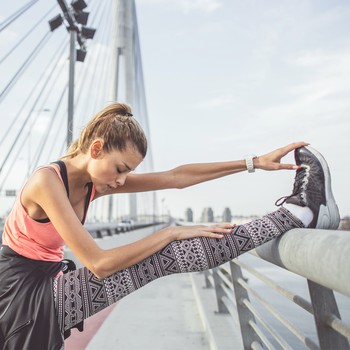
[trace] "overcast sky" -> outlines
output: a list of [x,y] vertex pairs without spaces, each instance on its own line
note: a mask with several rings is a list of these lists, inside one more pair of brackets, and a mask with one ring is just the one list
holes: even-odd
[[[294,141],[306,141],[325,155],[331,169],[334,193],[342,216],[350,215],[349,185],[350,167],[350,98],[350,5],[349,1],[273,0],[136,0],[151,138],[155,170],[165,170],[184,163],[235,160],[252,153],[259,155]],[[211,206],[220,215],[225,207],[230,207],[234,214],[264,214],[274,209],[275,200],[292,192],[294,173],[289,171],[271,172],[258,171],[254,174],[242,173],[182,190],[159,191],[159,200],[163,199],[164,206],[175,216],[183,216],[186,208],[191,207],[198,219],[204,206]],[[10,7],[18,8],[27,2],[16,0]],[[0,15],[2,20],[11,14],[2,9]]]
[[[241,159],[244,154],[254,153],[258,155],[291,142],[300,140],[308,142],[325,156],[331,169],[334,192],[342,215],[350,215],[350,117],[350,21],[350,5],[349,1],[268,0],[264,1],[176,0],[139,0],[137,4],[146,88],[152,136],[151,140],[156,168],[165,169],[181,163]],[[226,206],[230,207],[234,214],[264,213],[274,209],[274,200],[290,193],[295,175],[291,172],[267,172],[259,171],[254,174],[243,173],[180,191],[169,191],[162,193],[169,208],[180,216],[186,206],[192,207],[198,216],[203,206],[212,206],[217,214]]]

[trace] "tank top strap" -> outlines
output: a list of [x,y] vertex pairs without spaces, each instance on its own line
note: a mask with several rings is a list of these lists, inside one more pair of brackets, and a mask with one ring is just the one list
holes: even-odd
[[91,182],[87,184],[88,188],[88,192],[85,200],[84,213],[84,215],[82,221],[83,225],[85,223],[86,217],[88,210],[90,204],[92,200],[94,195],[93,190],[94,190],[92,182]]
[[[60,160],[58,160],[47,165],[40,167],[43,168],[52,168],[57,174],[65,186],[68,198],[69,196],[69,188],[67,170],[66,166],[64,162]],[[89,206],[95,195],[95,187],[94,187],[92,182],[91,182],[87,184],[88,190],[88,192],[86,196],[84,208],[84,213],[82,221],[82,224],[84,224]],[[43,219],[38,222],[49,222],[49,219]],[[58,170],[57,167],[53,164],[57,164],[59,166]]]
[[[56,171],[60,176],[65,186],[67,192],[67,196],[69,196],[69,188],[67,170],[66,166],[64,162],[60,160],[56,161],[52,163],[55,164],[59,165],[60,171],[55,167],[51,165]],[[84,213],[82,221],[83,225],[85,222],[89,206],[94,197],[95,193],[95,189],[92,182],[91,182],[87,184],[88,190],[88,192],[86,196],[84,208]]]
[[[60,169],[60,176],[64,184],[66,189],[67,195],[69,198],[69,188],[68,179],[67,170],[66,166],[64,162],[60,160],[59,160],[52,163],[57,164],[58,164]],[[55,166],[55,170],[57,171],[57,169]]]

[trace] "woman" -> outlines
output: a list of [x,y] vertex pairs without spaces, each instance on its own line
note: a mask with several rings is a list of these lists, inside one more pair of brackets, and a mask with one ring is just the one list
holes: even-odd
[[[131,174],[144,159],[147,149],[147,141],[143,131],[132,115],[129,106],[122,104],[112,104],[97,114],[89,123],[61,161],[39,168],[28,180],[21,191],[5,224],[0,259],[0,332],[2,349],[60,349],[63,345],[63,334],[87,318],[156,278],[174,273],[198,271],[215,267],[291,229],[301,227],[336,228],[339,221],[339,214],[331,191],[328,167],[322,156],[303,142],[294,143],[262,156],[236,161],[202,164],[183,165],[169,171],[145,174]],[[284,199],[284,206],[275,212],[248,224],[234,227],[230,223],[213,226],[167,227],[141,240],[124,246],[103,250],[94,241],[83,225],[90,202],[106,195],[186,187],[199,183],[247,170],[251,172],[256,168],[266,170],[297,169],[292,195]],[[66,266],[61,262],[65,243],[86,267],[64,274],[60,271]],[[281,158],[295,149],[296,164],[281,164]]]

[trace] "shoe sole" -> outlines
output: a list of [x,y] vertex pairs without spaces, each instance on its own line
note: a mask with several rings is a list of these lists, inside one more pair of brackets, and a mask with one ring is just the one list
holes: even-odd
[[322,167],[325,178],[325,187],[326,205],[321,205],[320,207],[316,225],[315,229],[336,229],[339,227],[340,219],[339,210],[332,192],[331,185],[331,176],[329,168],[327,163],[324,157],[316,150],[309,146],[304,147],[309,150],[319,161]]

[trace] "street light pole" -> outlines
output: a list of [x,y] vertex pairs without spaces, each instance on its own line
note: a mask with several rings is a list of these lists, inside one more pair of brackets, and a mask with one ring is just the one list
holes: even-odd
[[[73,139],[74,100],[75,63],[77,61],[84,61],[86,54],[85,40],[93,38],[96,30],[85,26],[86,25],[89,13],[82,11],[87,6],[84,0],[72,0],[70,8],[67,4],[65,0],[57,0],[58,3],[63,13],[63,16],[60,14],[51,19],[49,23],[51,31],[53,31],[59,27],[65,20],[67,30],[70,34],[70,44],[69,67],[68,103],[67,134],[67,148],[69,147]],[[80,49],[76,51],[76,42],[78,42]]]
[[75,47],[76,37],[76,31],[74,28],[70,28],[70,55],[69,74],[68,97],[68,109],[67,132],[67,149],[72,142],[73,138],[73,125],[74,105],[74,89],[75,73],[76,51]]

